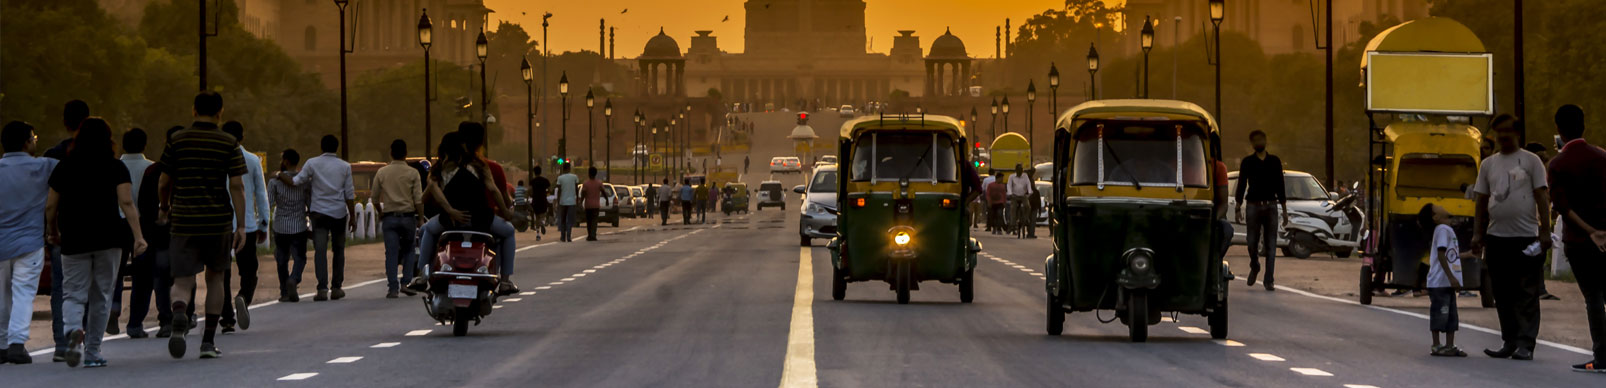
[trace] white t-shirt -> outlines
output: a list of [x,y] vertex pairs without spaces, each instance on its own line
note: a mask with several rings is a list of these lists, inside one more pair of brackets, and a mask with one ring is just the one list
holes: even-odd
[[1489,225],[1486,234],[1502,237],[1534,237],[1540,235],[1538,217],[1533,190],[1548,187],[1545,166],[1538,156],[1525,150],[1518,150],[1510,154],[1498,153],[1487,158],[1482,163],[1473,192],[1488,195]]
[[[1438,225],[1434,230],[1430,252],[1429,272],[1426,281],[1427,288],[1445,288],[1453,287],[1440,262],[1448,263],[1449,268],[1457,283],[1462,285],[1462,263],[1459,257],[1460,250],[1454,229],[1447,225]],[[1445,252],[1441,256],[1440,252],[1441,249]]]

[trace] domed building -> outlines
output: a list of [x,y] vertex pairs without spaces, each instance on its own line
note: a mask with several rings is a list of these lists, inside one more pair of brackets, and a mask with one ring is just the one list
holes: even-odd
[[665,34],[661,28],[659,34],[649,39],[644,48],[643,53],[638,59],[639,77],[642,83],[639,90],[646,96],[685,96],[684,81],[685,61],[680,52],[679,44],[672,38]]
[[957,96],[963,94],[970,78],[971,60],[961,39],[954,35],[949,30],[934,41],[925,60],[926,66],[926,77],[925,96]]

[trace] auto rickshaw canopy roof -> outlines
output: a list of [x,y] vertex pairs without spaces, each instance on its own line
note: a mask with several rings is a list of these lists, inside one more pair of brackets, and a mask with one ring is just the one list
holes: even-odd
[[1440,154],[1464,154],[1478,157],[1478,148],[1483,136],[1481,131],[1467,123],[1433,122],[1402,122],[1389,124],[1383,132],[1388,142],[1395,144],[1396,153],[1403,152],[1428,152]]
[[1466,26],[1452,19],[1440,17],[1431,17],[1406,22],[1389,28],[1376,36],[1368,43],[1360,64],[1363,70],[1369,65],[1365,52],[1426,52],[1449,53],[1484,53],[1488,52],[1481,40]]
[[937,131],[946,132],[955,136],[955,140],[966,136],[964,126],[959,120],[947,116],[924,114],[884,114],[873,116],[867,116],[845,122],[841,127],[840,136],[844,139],[851,139],[866,131],[877,130],[904,130]]
[[1215,119],[1207,111],[1195,104],[1183,101],[1154,99],[1114,99],[1112,100],[1097,100],[1085,102],[1072,108],[1060,116],[1056,126],[1058,131],[1074,132],[1078,121],[1090,120],[1131,120],[1135,121],[1156,120],[1173,120],[1200,121],[1208,123],[1206,130],[1213,134],[1219,130]]

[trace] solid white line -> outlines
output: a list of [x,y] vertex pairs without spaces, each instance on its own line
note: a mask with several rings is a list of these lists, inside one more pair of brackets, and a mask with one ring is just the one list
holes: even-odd
[[516,249],[516,253],[525,251],[531,249],[542,247],[554,244],[556,242],[549,242],[547,243],[535,244],[523,247]]
[[296,373],[284,376],[277,379],[279,381],[295,381],[304,380],[318,375],[318,373]]
[[386,342],[370,346],[370,348],[389,348],[394,347],[400,344],[399,342]]
[[[1428,315],[1385,307],[1369,305],[1360,305],[1357,301],[1321,295],[1310,292],[1281,285],[1276,285],[1277,289],[1308,297],[1364,307],[1376,310],[1389,312],[1425,320],[1429,320]],[[1583,355],[1593,355],[1590,350],[1545,340],[1537,340],[1538,344]],[[1460,328],[1496,335],[1502,334],[1497,330],[1491,329],[1465,323],[1461,323]]]
[[353,356],[351,357],[341,357],[333,359],[325,363],[328,364],[342,364],[353,363],[364,358],[359,356]]
[[423,336],[428,334],[433,330],[429,329],[424,329],[420,330],[415,330],[407,332],[404,336]]
[[1333,374],[1319,369],[1313,368],[1290,368],[1290,370],[1303,375],[1310,376],[1329,377],[1333,376]]
[[1281,362],[1286,360],[1281,357],[1275,355],[1264,353],[1250,353],[1249,356],[1258,360],[1272,362]]
[[812,303],[814,299],[811,248],[800,248],[800,262],[791,318],[787,350],[779,388],[806,387],[818,387],[817,373],[815,357],[815,331],[813,326]]
[[1344,387],[1347,388],[1378,388],[1380,387],[1370,385],[1356,384],[1345,384]]

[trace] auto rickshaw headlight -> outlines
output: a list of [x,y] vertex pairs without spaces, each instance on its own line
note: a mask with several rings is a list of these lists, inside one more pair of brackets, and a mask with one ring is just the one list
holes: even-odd
[[894,241],[897,245],[902,246],[906,246],[912,241],[912,237],[906,232],[901,231],[896,233],[894,237]]

